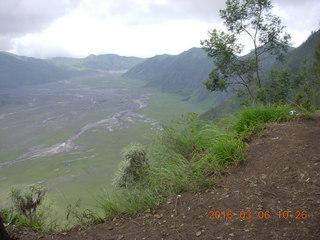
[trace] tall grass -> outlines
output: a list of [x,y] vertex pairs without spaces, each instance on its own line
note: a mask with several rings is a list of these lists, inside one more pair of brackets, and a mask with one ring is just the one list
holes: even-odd
[[234,125],[235,130],[240,134],[249,134],[253,131],[255,127],[268,122],[277,122],[281,121],[288,120],[295,117],[295,115],[290,115],[290,111],[293,109],[288,105],[282,105],[278,106],[256,106],[245,109],[240,112],[236,115],[236,121]]

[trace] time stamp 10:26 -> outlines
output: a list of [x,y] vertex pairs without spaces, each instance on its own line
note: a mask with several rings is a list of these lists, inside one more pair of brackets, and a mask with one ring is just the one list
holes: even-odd
[[275,212],[267,211],[256,211],[258,212],[248,211],[243,210],[238,212],[230,211],[209,211],[209,219],[213,220],[232,219],[239,219],[243,220],[256,219],[269,219],[275,217],[279,218],[280,219],[295,219],[300,220],[307,219],[308,217],[308,212],[304,210],[302,211],[280,211],[280,210]]

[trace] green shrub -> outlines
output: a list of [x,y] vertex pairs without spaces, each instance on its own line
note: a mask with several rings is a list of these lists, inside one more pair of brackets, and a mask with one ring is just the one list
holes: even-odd
[[136,143],[132,143],[121,151],[122,152],[124,159],[120,164],[119,169],[116,174],[114,180],[114,184],[120,187],[127,187],[132,185],[138,182],[143,175],[147,174],[149,166],[148,160],[143,145]]
[[38,206],[36,214],[34,217],[35,220],[31,221],[24,215],[18,210],[14,206],[6,208],[0,210],[1,215],[6,223],[9,224],[8,229],[10,231],[14,230],[16,226],[21,227],[27,227],[32,229],[38,232],[50,232],[60,230],[62,229],[61,223],[58,227],[57,211],[53,211],[52,207],[53,203],[48,201],[44,201]]
[[37,222],[37,209],[42,202],[46,193],[46,191],[45,187],[40,184],[31,184],[24,192],[20,189],[16,188],[11,189],[10,197],[16,209],[24,216],[28,219],[30,223],[34,223]]

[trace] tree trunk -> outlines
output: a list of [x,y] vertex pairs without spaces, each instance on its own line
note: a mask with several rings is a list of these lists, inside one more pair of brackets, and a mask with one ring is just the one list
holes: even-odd
[[0,216],[0,240],[11,240],[11,239],[4,226],[3,221],[1,215]]

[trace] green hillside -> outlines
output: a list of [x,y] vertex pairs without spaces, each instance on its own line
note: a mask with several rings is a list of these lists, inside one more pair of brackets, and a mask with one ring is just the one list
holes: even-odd
[[63,67],[59,67],[45,60],[28,57],[24,57],[4,52],[0,52],[0,89],[5,89],[14,88],[45,83],[51,82],[64,79],[81,75],[84,72],[74,71],[70,70]]
[[216,101],[221,101],[227,97],[230,93],[212,93],[208,92],[202,83],[207,79],[209,73],[213,67],[212,61],[208,58],[206,53],[200,48],[192,48],[178,55],[159,55],[146,60],[138,65],[134,67],[124,74],[125,77],[132,79],[138,79],[145,80],[148,82],[147,86],[159,88],[162,92],[175,93],[184,96],[188,99],[193,97],[197,101],[202,101],[213,97]]
[[307,66],[309,66],[313,60],[313,56],[315,47],[317,42],[317,38],[318,40],[320,36],[320,30],[319,30],[315,32],[312,32],[305,42],[304,42],[297,48],[288,53],[285,63],[280,65],[280,67],[284,68],[286,67],[295,72],[299,71],[300,69],[304,67],[306,61]]

